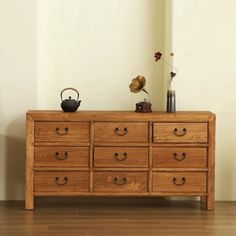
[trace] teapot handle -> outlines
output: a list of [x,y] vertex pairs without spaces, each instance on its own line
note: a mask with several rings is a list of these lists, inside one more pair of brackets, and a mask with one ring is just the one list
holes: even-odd
[[77,103],[79,99],[79,93],[76,89],[68,87],[68,88],[63,89],[61,92],[60,97],[61,95],[61,99],[63,102],[63,96],[62,98],[63,93],[67,90],[72,90],[76,92],[77,94]]

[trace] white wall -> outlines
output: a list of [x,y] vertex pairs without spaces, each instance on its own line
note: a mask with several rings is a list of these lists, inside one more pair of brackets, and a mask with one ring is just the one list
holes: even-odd
[[163,109],[163,72],[161,63],[155,63],[154,56],[155,51],[164,49],[164,0],[101,0],[97,1],[91,0],[49,0],[41,0],[39,3],[39,23],[38,38],[39,42],[38,65],[38,73],[39,81],[38,85],[39,97],[39,107],[43,109],[58,109],[60,104],[59,97],[59,92],[64,88],[70,86],[78,88],[82,100],[81,109],[110,109],[115,110],[134,109],[135,103],[143,99],[145,94],[133,94],[129,92],[129,84],[132,78],[140,74],[145,76],[147,80],[147,89],[150,91],[154,109]]
[[25,112],[29,109],[60,109],[60,92],[64,87],[71,86],[79,89],[82,101],[81,109],[134,109],[135,103],[144,98],[144,94],[133,94],[129,92],[128,86],[132,78],[139,74],[144,75],[147,80],[147,88],[151,94],[153,104],[155,109],[163,109],[163,69],[161,64],[155,63],[153,55],[155,51],[164,49],[164,0],[49,0],[0,0],[0,107],[0,119],[1,123],[0,130],[0,200],[24,199],[25,119]]
[[236,127],[235,123],[236,117],[236,98],[235,94],[236,88],[236,68],[235,64],[236,60],[236,16],[235,12],[236,6],[236,1],[232,0],[173,0],[173,50],[175,53],[175,64],[179,69],[180,72],[176,78],[174,85],[177,95],[177,110],[210,110],[216,113],[217,117],[216,162],[216,199],[221,200],[236,200],[236,135],[235,137]]
[[36,108],[36,6],[35,1],[29,0],[10,0],[6,1],[0,0],[0,108],[0,171],[0,200],[5,199],[23,199],[24,177],[24,166],[25,122],[25,113],[27,109]]

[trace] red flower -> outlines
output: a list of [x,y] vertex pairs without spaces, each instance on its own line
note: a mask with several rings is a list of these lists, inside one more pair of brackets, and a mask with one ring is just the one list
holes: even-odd
[[160,52],[156,52],[154,56],[155,57],[155,61],[157,61],[161,59],[162,55],[162,53]]

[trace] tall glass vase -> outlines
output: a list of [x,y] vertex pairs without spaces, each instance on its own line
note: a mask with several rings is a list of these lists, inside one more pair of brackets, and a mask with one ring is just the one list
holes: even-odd
[[175,90],[168,90],[167,93],[167,107],[166,111],[169,113],[173,113],[176,112],[176,99]]

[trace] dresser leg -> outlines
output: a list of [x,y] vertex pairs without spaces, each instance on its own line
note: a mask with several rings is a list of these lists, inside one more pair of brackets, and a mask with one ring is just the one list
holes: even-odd
[[215,208],[215,202],[214,195],[209,195],[208,197],[207,195],[206,204],[206,209],[209,210],[214,210]]
[[26,196],[25,203],[25,209],[28,210],[34,210],[34,196],[33,195],[31,196]]
[[201,196],[201,208],[203,209],[210,210],[214,210],[215,206],[214,197],[210,196]]
[[207,196],[206,198],[206,196],[202,196],[200,197],[201,207],[202,209],[206,209]]

